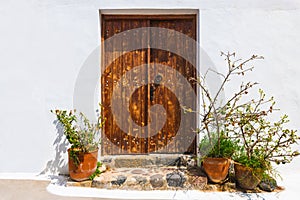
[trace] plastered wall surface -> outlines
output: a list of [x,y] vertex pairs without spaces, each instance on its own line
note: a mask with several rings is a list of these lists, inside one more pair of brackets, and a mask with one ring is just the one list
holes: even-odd
[[[77,78],[82,67],[87,58],[100,43],[100,27],[99,10],[105,13],[139,12],[138,9],[150,9],[154,12],[173,12],[169,11],[153,11],[153,9],[190,9],[199,11],[198,19],[199,41],[202,48],[211,59],[220,72],[226,64],[220,56],[220,51],[227,51],[236,52],[239,58],[246,58],[254,54],[264,55],[265,60],[254,61],[255,69],[245,80],[254,80],[260,83],[259,87],[263,88],[267,94],[274,96],[282,112],[289,114],[291,121],[290,128],[298,128],[300,106],[300,55],[300,5],[299,1],[270,0],[266,1],[251,0],[241,1],[235,0],[227,1],[223,0],[209,1],[200,0],[186,1],[182,0],[122,1],[98,0],[80,1],[62,0],[29,1],[16,0],[14,1],[0,1],[0,97],[0,173],[20,172],[25,173],[66,173],[66,147],[63,142],[63,137],[57,139],[58,134],[53,122],[55,116],[49,112],[53,108],[70,109],[74,106],[73,96]],[[97,102],[99,86],[95,86],[95,102]],[[235,87],[231,86],[225,93],[229,94]],[[121,11],[117,9],[130,9],[130,11]]]

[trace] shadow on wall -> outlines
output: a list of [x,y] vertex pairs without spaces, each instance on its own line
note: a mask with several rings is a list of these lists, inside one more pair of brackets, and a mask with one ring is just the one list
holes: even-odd
[[67,151],[69,144],[65,136],[63,131],[64,129],[62,124],[60,124],[58,120],[54,120],[53,123],[56,127],[57,132],[57,136],[53,143],[53,145],[55,148],[55,155],[53,159],[48,161],[45,168],[40,174],[40,175],[49,174],[53,175],[56,174],[67,174],[68,172],[68,168],[67,170],[68,165],[66,160],[64,160],[68,157],[66,157]]

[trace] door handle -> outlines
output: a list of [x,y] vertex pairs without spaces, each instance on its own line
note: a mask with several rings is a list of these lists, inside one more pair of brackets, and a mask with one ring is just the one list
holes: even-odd
[[154,97],[154,92],[156,88],[155,87],[152,83],[150,86],[150,101],[153,101]]
[[162,80],[162,76],[158,74],[154,79],[154,84],[151,84],[150,87],[150,101],[153,101],[154,99],[154,93],[157,88],[160,84]]

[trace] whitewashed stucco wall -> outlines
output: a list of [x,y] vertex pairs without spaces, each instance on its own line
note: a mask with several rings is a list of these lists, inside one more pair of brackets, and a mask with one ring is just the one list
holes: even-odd
[[[300,90],[298,86],[300,82],[300,38],[300,3],[296,0],[270,0],[266,1],[252,0],[214,0],[151,0],[116,1],[104,0],[75,1],[67,0],[47,0],[43,1],[33,0],[29,1],[15,0],[15,1],[0,1],[0,76],[0,173],[21,172],[27,173],[56,172],[65,172],[66,168],[65,163],[55,163],[57,159],[55,142],[57,135],[53,124],[54,116],[48,110],[58,108],[71,109],[73,105],[73,93],[77,76],[84,62],[90,54],[100,44],[99,9],[199,9],[200,28],[200,42],[202,47],[220,70],[224,66],[224,62],[219,55],[221,51],[234,51],[238,53],[238,57],[245,58],[253,54],[259,54],[264,56],[265,60],[255,62],[255,70],[248,78],[260,82],[260,87],[264,88],[267,94],[274,95],[282,111],[288,113],[291,119],[291,128],[298,128],[300,108]],[[62,153],[61,157],[65,158],[67,154]]]

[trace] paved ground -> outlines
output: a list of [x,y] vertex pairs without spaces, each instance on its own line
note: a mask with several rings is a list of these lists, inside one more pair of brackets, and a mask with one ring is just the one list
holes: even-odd
[[[145,200],[146,199],[209,199],[229,200],[244,199],[250,200],[287,199],[299,199],[296,193],[298,192],[288,194],[284,192],[282,194],[278,193],[268,193],[260,194],[254,193],[250,194],[244,193],[216,192],[183,191],[141,191],[107,190],[95,189],[79,187],[65,187],[50,183],[50,181],[34,180],[20,180],[0,179],[0,200],[53,200],[51,199],[60,200],[105,200],[120,199],[124,200],[133,199]],[[76,196],[86,196],[84,197],[74,197]],[[106,198],[100,198],[101,196]]]
[[[232,200],[239,199],[251,199],[255,200],[268,199],[279,199],[276,194],[264,196],[253,194],[234,193],[222,192],[214,193],[216,192],[208,192],[182,191],[155,191],[154,193],[149,191],[135,191],[113,190],[103,190],[97,189],[92,191],[87,188],[77,187],[69,187],[59,186],[55,184],[50,183],[50,181],[34,180],[20,180],[0,179],[0,200],[53,200],[51,199],[60,200],[111,200],[117,197],[119,197],[115,199],[129,200],[128,199],[171,199],[220,199],[218,200],[228,199]],[[87,196],[85,195],[96,196],[104,196],[108,198],[84,197],[73,197],[76,196]]]
[[66,197],[60,196],[52,194],[47,191],[47,188],[50,182],[51,181],[31,180],[10,180],[0,179],[0,199],[3,200],[54,200],[52,199],[59,200],[95,200],[95,199],[99,200],[101,198],[86,198]]
[[61,182],[60,177],[51,177],[51,180],[39,180],[9,179],[8,176],[0,176],[0,200],[50,200],[54,199],[61,200],[96,200],[101,199],[105,200],[118,199],[126,200],[131,199],[218,199],[222,200],[227,199],[233,200],[238,199],[245,199],[249,200],[260,199],[281,199],[292,199],[299,200],[300,170],[300,156],[294,160],[293,163],[281,166],[278,169],[282,176],[283,180],[279,181],[279,185],[285,187],[285,190],[277,193],[254,193],[250,194],[244,193],[214,192],[186,191],[139,191],[117,190],[104,190],[93,188],[71,187],[66,187],[59,183]]

